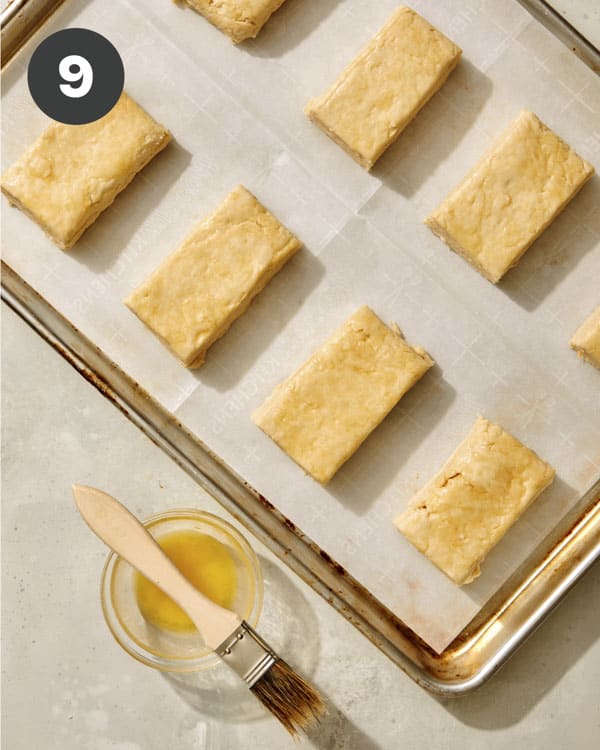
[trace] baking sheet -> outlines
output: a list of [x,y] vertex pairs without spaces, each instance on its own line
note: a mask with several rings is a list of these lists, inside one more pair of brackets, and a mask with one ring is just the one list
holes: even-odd
[[[523,106],[532,109],[598,167],[600,92],[597,78],[515,3],[416,2],[411,5],[463,47],[465,61],[369,176],[302,116],[302,106],[310,96],[321,92],[384,21],[397,3],[313,0],[288,0],[257,40],[237,48],[194,13],[162,0],[137,4],[121,0],[111,3],[70,1],[49,21],[43,35],[65,26],[87,26],[107,35],[125,58],[127,91],[174,132],[175,141],[135,180],[70,253],[61,253],[20,211],[3,210],[3,254],[7,262],[121,366],[437,650],[442,650],[600,473],[600,385],[598,373],[580,362],[566,346],[571,333],[597,303],[600,257],[599,180],[595,178],[496,289],[439,242],[420,222]],[[424,346],[439,364],[404,399],[326,489],[309,479],[248,420],[251,412],[283,378],[309,356],[331,330],[365,302],[384,319],[397,321],[410,342]],[[206,365],[195,373],[184,371],[120,301],[237,182],[244,182],[307,246],[274,280],[224,338],[210,350]],[[489,556],[480,580],[459,590],[401,537],[389,522],[464,436],[478,412],[503,425],[555,466],[559,477]],[[36,37],[3,74],[3,168],[15,160],[47,122],[28,97],[23,66],[40,37]]]

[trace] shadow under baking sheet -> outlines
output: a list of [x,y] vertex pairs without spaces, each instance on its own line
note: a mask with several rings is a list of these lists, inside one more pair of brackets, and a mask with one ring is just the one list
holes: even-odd
[[347,508],[357,515],[362,516],[368,512],[372,504],[397,477],[402,467],[448,410],[457,395],[454,388],[441,377],[439,365],[435,365],[401,400],[340,470],[326,487],[327,491],[335,497]]
[[[467,60],[462,59],[439,92],[435,94],[379,160],[373,170],[374,176],[379,177],[387,186],[408,198],[412,196],[428,178],[430,174],[456,147],[467,135],[477,116],[492,92],[492,84],[489,78]],[[453,101],[464,101],[464,107],[457,107]]]
[[268,58],[274,58],[279,57],[299,45],[305,37],[311,34],[341,0],[286,0],[265,25],[256,39],[248,40],[239,46],[253,56]]
[[208,350],[205,364],[193,373],[203,384],[220,392],[224,392],[235,386],[252,367],[260,354],[264,351],[303,305],[313,289],[317,287],[324,275],[325,270],[322,262],[305,248],[301,248],[256,297],[246,312],[232,324],[231,328]]
[[[485,730],[499,730],[522,722],[542,700],[547,693],[554,689],[561,679],[579,660],[583,659],[599,638],[598,623],[598,613],[600,609],[600,567],[597,562],[579,582],[541,627],[502,668],[499,673],[477,690],[462,696],[451,698],[433,698],[464,725]],[[571,725],[575,717],[572,712],[576,708],[566,699],[568,721]],[[581,704],[581,710],[590,711],[588,701]]]
[[[146,167],[137,174],[131,182],[116,198],[113,204],[103,212],[69,252],[75,261],[84,265],[92,272],[101,273],[114,267],[133,236],[145,219],[151,214],[191,161],[191,154],[175,141],[171,141]],[[114,213],[116,220],[111,220]]]

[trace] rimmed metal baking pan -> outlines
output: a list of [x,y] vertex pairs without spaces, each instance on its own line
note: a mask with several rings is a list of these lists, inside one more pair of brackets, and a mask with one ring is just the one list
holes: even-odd
[[[43,298],[4,262],[1,297],[38,333],[216,499],[418,683],[432,691],[447,695],[463,693],[481,684],[502,665],[600,555],[600,481],[598,481],[453,642],[439,656],[376,599],[265,498],[238,476]],[[3,64],[33,32],[63,0],[13,0],[2,17]],[[548,23],[592,67],[598,68],[600,54],[541,2],[530,3],[539,19]]]

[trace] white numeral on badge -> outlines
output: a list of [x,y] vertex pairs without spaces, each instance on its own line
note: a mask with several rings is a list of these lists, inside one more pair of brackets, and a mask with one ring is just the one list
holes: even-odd
[[[79,55],[68,55],[62,59],[59,65],[59,73],[62,79],[69,82],[60,84],[60,89],[63,94],[71,98],[80,98],[85,96],[91,89],[93,82],[93,71],[92,67],[87,59]],[[79,85],[73,87],[72,83],[78,83]]]

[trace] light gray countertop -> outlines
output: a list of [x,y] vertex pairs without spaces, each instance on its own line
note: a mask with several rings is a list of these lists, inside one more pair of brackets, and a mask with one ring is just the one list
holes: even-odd
[[[109,490],[142,517],[170,508],[196,506],[227,517],[224,511],[5,306],[2,310],[3,387],[2,564],[2,745],[8,750],[216,750],[297,747],[277,724],[246,698],[210,707],[195,692],[136,662],[116,645],[103,622],[99,600],[99,579],[106,551],[77,515],[70,494],[71,482],[90,483]],[[264,625],[274,646],[317,684],[331,703],[331,711],[316,733],[301,745],[322,750],[455,749],[563,750],[591,750],[600,744],[600,627],[600,567],[595,566],[546,622],[499,673],[480,690],[457,699],[439,700],[418,687],[337,613],[257,542],[251,540],[261,559],[267,580]],[[558,0],[553,4],[594,42],[600,41],[600,11],[592,0]],[[287,632],[277,632],[276,624],[287,622]]]
[[551,0],[550,5],[584,36],[598,48],[600,48],[600,4],[595,0]]

